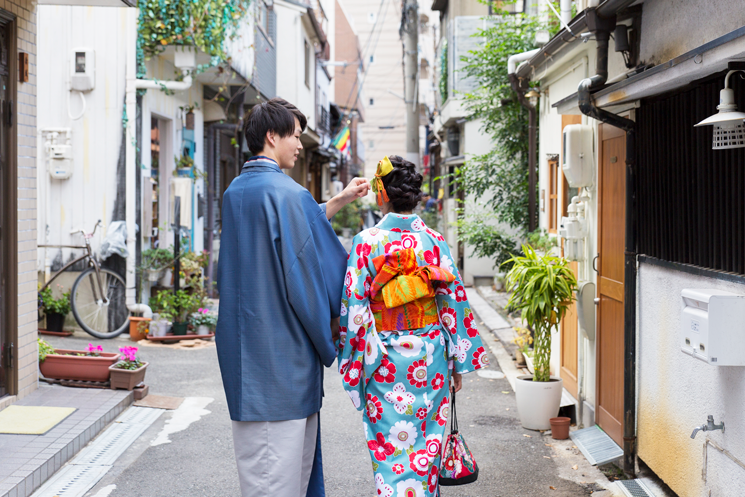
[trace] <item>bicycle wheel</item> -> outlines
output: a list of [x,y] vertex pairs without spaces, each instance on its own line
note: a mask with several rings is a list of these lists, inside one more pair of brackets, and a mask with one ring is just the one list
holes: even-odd
[[108,269],[100,268],[101,285],[108,299],[108,304],[104,303],[100,297],[96,280],[96,273],[94,268],[88,268],[76,279],[71,291],[71,309],[78,324],[88,333],[95,337],[103,339],[116,337],[127,329],[129,322],[129,314],[126,304],[126,288],[125,281],[116,273]]

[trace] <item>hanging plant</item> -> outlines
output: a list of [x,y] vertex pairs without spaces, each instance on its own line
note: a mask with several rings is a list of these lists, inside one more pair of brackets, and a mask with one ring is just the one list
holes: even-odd
[[[214,58],[215,64],[228,61],[224,43],[235,36],[238,23],[248,11],[250,0],[140,0],[138,5],[140,10],[138,21],[138,53],[140,64],[162,52],[169,45],[187,45],[196,47]],[[144,67],[139,67],[141,74]]]

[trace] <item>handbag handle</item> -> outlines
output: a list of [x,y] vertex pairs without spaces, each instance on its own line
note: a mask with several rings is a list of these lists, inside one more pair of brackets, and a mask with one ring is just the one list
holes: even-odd
[[457,419],[456,412],[456,397],[455,388],[451,388],[451,405],[450,409],[451,423],[451,434],[456,434],[459,432]]

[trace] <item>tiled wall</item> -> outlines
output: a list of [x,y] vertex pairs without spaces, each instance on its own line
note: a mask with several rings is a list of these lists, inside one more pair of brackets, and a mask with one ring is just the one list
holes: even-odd
[[18,339],[17,343],[18,381],[17,390],[18,398],[24,397],[36,389],[38,384],[37,345],[37,279],[36,256],[37,247],[36,158],[36,73],[36,57],[37,51],[35,2],[20,0],[13,1],[0,0],[0,7],[15,14],[17,29],[17,50],[29,54],[29,81],[25,83],[18,82],[17,109],[17,126],[18,219]]

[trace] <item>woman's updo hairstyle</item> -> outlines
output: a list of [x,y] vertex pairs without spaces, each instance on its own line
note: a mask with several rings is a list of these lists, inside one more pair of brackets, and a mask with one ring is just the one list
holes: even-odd
[[388,157],[393,167],[393,171],[382,178],[383,184],[393,208],[394,212],[398,213],[412,211],[422,199],[423,195],[421,189],[423,178],[421,174],[416,171],[415,165],[399,156],[393,155]]

